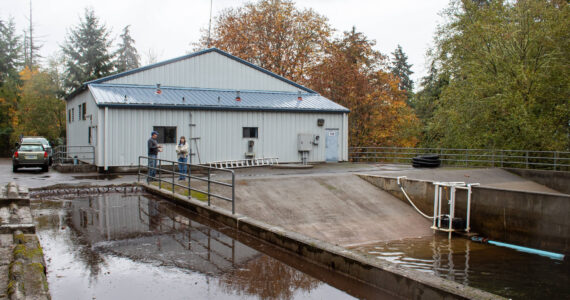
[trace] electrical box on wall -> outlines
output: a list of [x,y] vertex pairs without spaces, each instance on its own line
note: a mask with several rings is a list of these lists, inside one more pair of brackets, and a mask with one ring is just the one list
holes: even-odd
[[311,134],[298,134],[298,151],[311,151],[312,149],[313,135]]
[[323,119],[317,119],[317,126],[321,127],[325,125],[324,124],[325,120]]

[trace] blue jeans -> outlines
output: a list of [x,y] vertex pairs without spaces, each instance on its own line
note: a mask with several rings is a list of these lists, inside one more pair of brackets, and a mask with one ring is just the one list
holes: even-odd
[[179,180],[185,180],[186,178],[187,177],[183,176],[187,174],[187,167],[186,163],[188,159],[187,157],[183,158],[178,158],[179,166],[179,174],[180,172]]
[[149,155],[148,164],[149,172],[147,180],[148,181],[152,180],[156,176],[156,172],[157,160],[156,161],[157,155]]

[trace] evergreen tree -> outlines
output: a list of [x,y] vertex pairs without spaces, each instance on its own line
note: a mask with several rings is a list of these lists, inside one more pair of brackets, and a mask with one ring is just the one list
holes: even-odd
[[80,20],[80,24],[76,27],[71,29],[62,48],[67,76],[64,83],[67,94],[78,88],[85,82],[109,75],[113,72],[113,64],[112,60],[114,55],[109,52],[111,44],[110,34],[105,25],[101,24],[99,20],[95,15],[93,10],[87,9],[85,11],[84,18]]
[[410,75],[414,73],[411,70],[412,65],[408,64],[408,59],[407,55],[403,52],[402,48],[399,44],[393,53],[392,52],[393,57],[391,69],[392,74],[400,79],[399,89],[411,93],[413,90],[413,82],[410,78]]
[[13,20],[6,22],[0,19],[0,156],[9,155],[12,148],[10,141],[10,136],[14,130],[17,119],[16,113],[18,106],[18,98],[19,82],[18,69],[22,64],[21,55],[22,45],[19,37],[16,33],[15,26]]
[[135,42],[133,38],[131,37],[129,29],[130,25],[124,27],[123,32],[120,36],[121,42],[119,45],[119,49],[115,52],[116,58],[115,66],[118,73],[133,69],[140,67],[140,57],[134,45]]
[[0,19],[0,84],[5,81],[8,76],[17,77],[17,69],[21,64],[21,57],[22,45],[19,36],[15,32],[15,24],[11,18],[7,23]]

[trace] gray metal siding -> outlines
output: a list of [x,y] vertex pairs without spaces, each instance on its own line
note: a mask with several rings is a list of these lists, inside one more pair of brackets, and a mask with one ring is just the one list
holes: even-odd
[[[297,150],[297,134],[302,133],[320,135],[321,139],[318,146],[314,146],[309,155],[309,162],[325,161],[325,128],[338,128],[340,133],[339,142],[339,160],[347,160],[347,143],[348,139],[343,114],[270,112],[191,111],[187,110],[149,109],[126,109],[108,108],[108,137],[104,142],[108,143],[107,149],[108,155],[107,162],[108,166],[134,166],[138,164],[138,156],[147,154],[146,143],[154,126],[177,126],[177,137],[183,135],[189,138],[190,134],[190,114],[192,114],[192,123],[196,124],[192,131],[194,137],[200,137],[197,143],[202,163],[215,161],[245,159],[244,155],[247,150],[247,142],[250,138],[242,138],[242,127],[258,127],[258,138],[251,138],[255,141],[254,150],[257,158],[268,157],[278,157],[281,162],[300,162],[300,156]],[[159,158],[176,160],[175,144],[165,144]],[[325,125],[321,127],[316,126],[319,118],[325,119]],[[98,146],[104,153],[105,146],[100,142]],[[98,160],[98,165],[103,166],[102,160]],[[197,151],[194,143],[192,143],[193,151]],[[193,163],[197,163],[196,156]]]
[[229,58],[216,52],[210,52],[205,54],[152,68],[106,81],[107,84],[121,84],[154,85],[159,83],[163,86],[215,88],[246,90],[285,91],[296,92],[301,89],[237,61]]
[[[67,144],[69,146],[84,146],[89,145],[88,140],[88,128],[91,126],[97,126],[98,114],[99,109],[96,104],[93,97],[90,92],[86,90],[67,102],[66,103]],[[78,106],[83,103],[86,103],[86,120],[78,120],[81,113],[78,109]],[[74,120],[70,123],[68,119],[68,111],[70,108],[74,108]]]

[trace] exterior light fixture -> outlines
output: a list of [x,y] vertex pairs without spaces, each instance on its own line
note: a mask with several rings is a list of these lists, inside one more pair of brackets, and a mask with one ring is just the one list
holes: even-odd
[[298,91],[298,100],[300,101],[304,100],[302,98],[301,91]]
[[161,84],[157,83],[156,86],[156,91],[155,93],[159,95],[160,95],[162,91],[161,90]]
[[236,91],[236,96],[235,100],[237,101],[241,101],[240,95],[240,91]]

